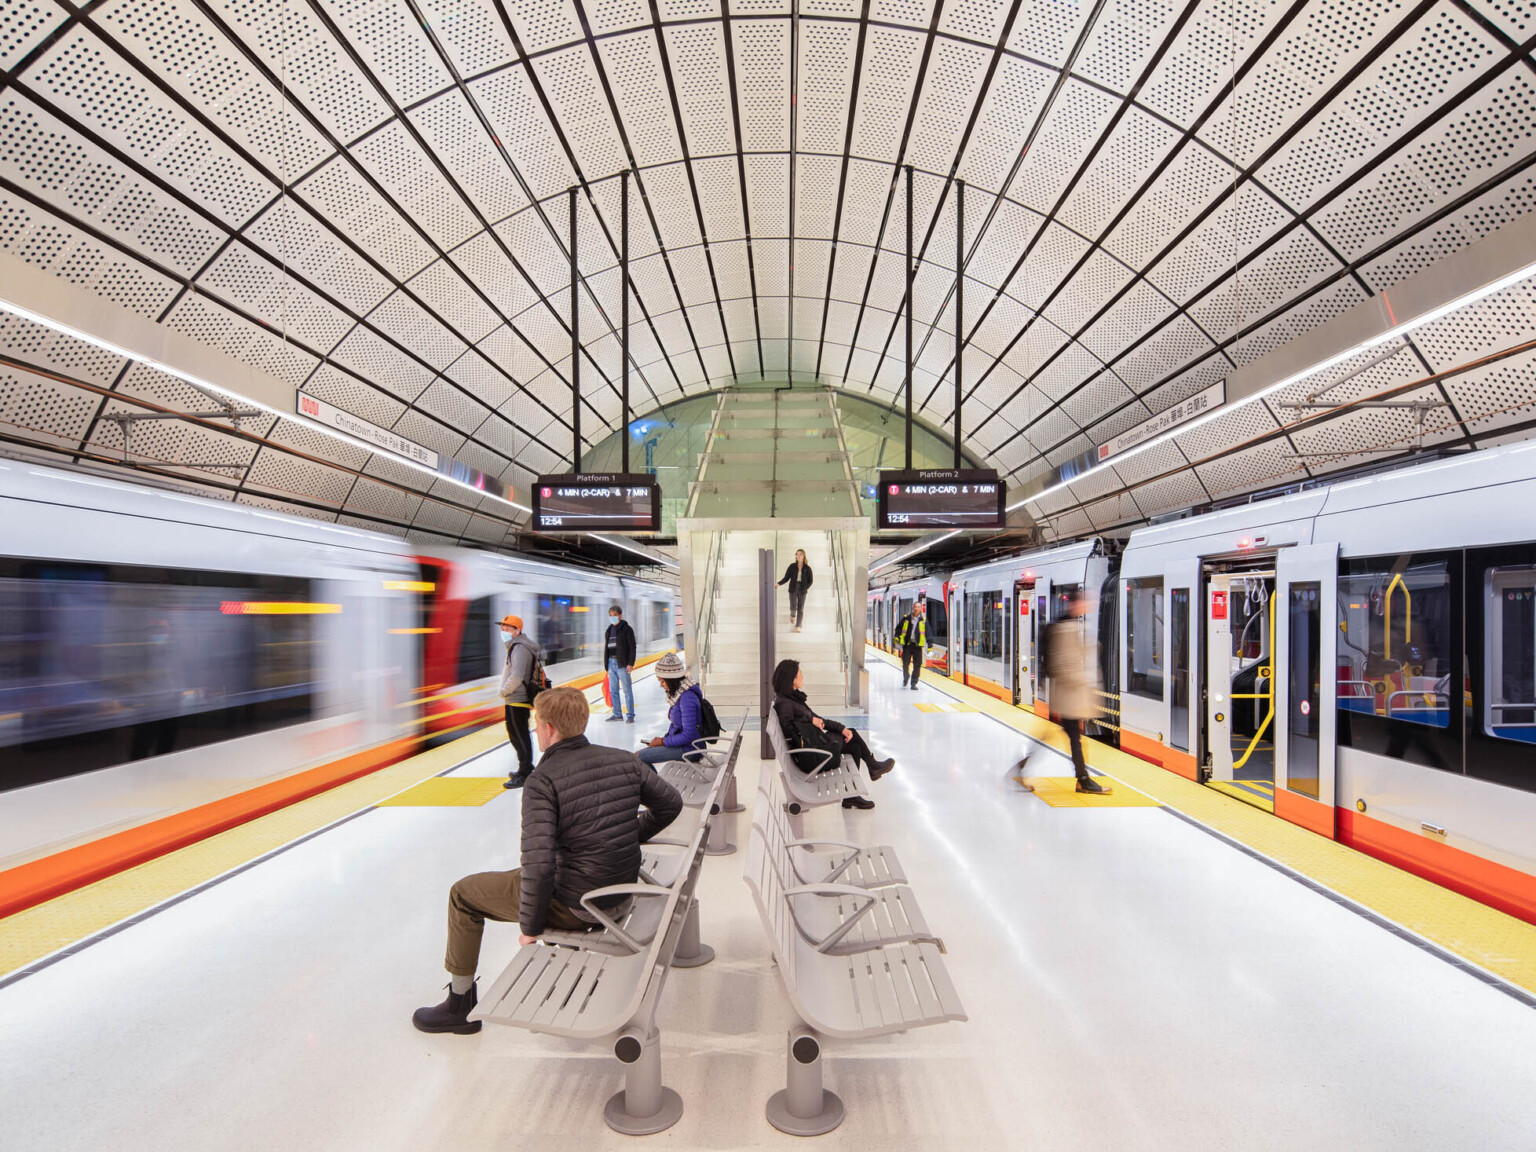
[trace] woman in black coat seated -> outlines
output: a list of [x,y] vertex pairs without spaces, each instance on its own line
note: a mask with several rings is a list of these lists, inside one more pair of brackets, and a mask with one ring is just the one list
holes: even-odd
[[[819,716],[808,706],[806,694],[802,689],[804,677],[798,661],[786,658],[778,663],[772,677],[772,686],[775,693],[774,708],[789,748],[818,748],[840,755],[850,755],[865,765],[872,780],[877,780],[896,765],[893,757],[877,763],[867,745],[855,730]],[[874,801],[856,796],[843,799],[843,808],[873,809]]]

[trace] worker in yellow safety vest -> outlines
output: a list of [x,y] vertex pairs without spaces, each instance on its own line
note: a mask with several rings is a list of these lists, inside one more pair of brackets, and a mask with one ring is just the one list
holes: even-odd
[[902,656],[903,688],[917,689],[927,644],[926,639],[925,603],[919,600],[898,623],[894,638]]

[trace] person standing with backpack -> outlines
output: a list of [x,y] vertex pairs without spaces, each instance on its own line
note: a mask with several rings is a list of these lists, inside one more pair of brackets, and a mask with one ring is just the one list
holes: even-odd
[[910,674],[910,688],[917,690],[919,678],[924,663],[926,648],[925,602],[917,601],[900,622],[893,637],[901,653],[903,679],[902,688],[908,687]]
[[[705,700],[699,687],[686,673],[686,667],[679,653],[670,651],[656,663],[656,676],[666,695],[668,706],[669,729],[666,735],[651,740],[636,753],[642,761],[651,766],[682,759],[697,759],[696,741],[710,736],[706,717],[713,717],[713,710]],[[715,719],[713,735],[719,735],[719,724]]]
[[532,742],[528,723],[535,695],[545,685],[539,644],[523,632],[523,620],[511,614],[503,617],[500,625],[505,647],[505,659],[499,691],[504,704],[504,717],[510,743],[517,757],[518,768],[502,786],[509,789],[520,789],[534,770]]

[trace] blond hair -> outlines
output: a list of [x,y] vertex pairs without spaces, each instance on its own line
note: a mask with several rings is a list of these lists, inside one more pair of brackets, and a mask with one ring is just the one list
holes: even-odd
[[590,707],[584,694],[573,687],[554,687],[541,692],[535,697],[534,710],[536,719],[553,727],[563,740],[584,734],[590,715]]

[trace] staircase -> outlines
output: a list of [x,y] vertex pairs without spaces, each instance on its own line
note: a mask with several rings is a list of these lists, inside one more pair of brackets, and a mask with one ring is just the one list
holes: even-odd
[[775,550],[774,580],[778,579],[793,560],[795,548],[804,549],[815,580],[807,597],[802,632],[795,633],[788,617],[787,589],[775,588],[775,659],[793,658],[801,662],[809,703],[816,711],[833,715],[844,712],[845,673],[841,662],[828,538],[826,532],[810,531],[804,533],[732,530],[726,533],[718,578],[715,583],[704,690],[718,711],[758,705],[759,611],[758,550],[765,548]]

